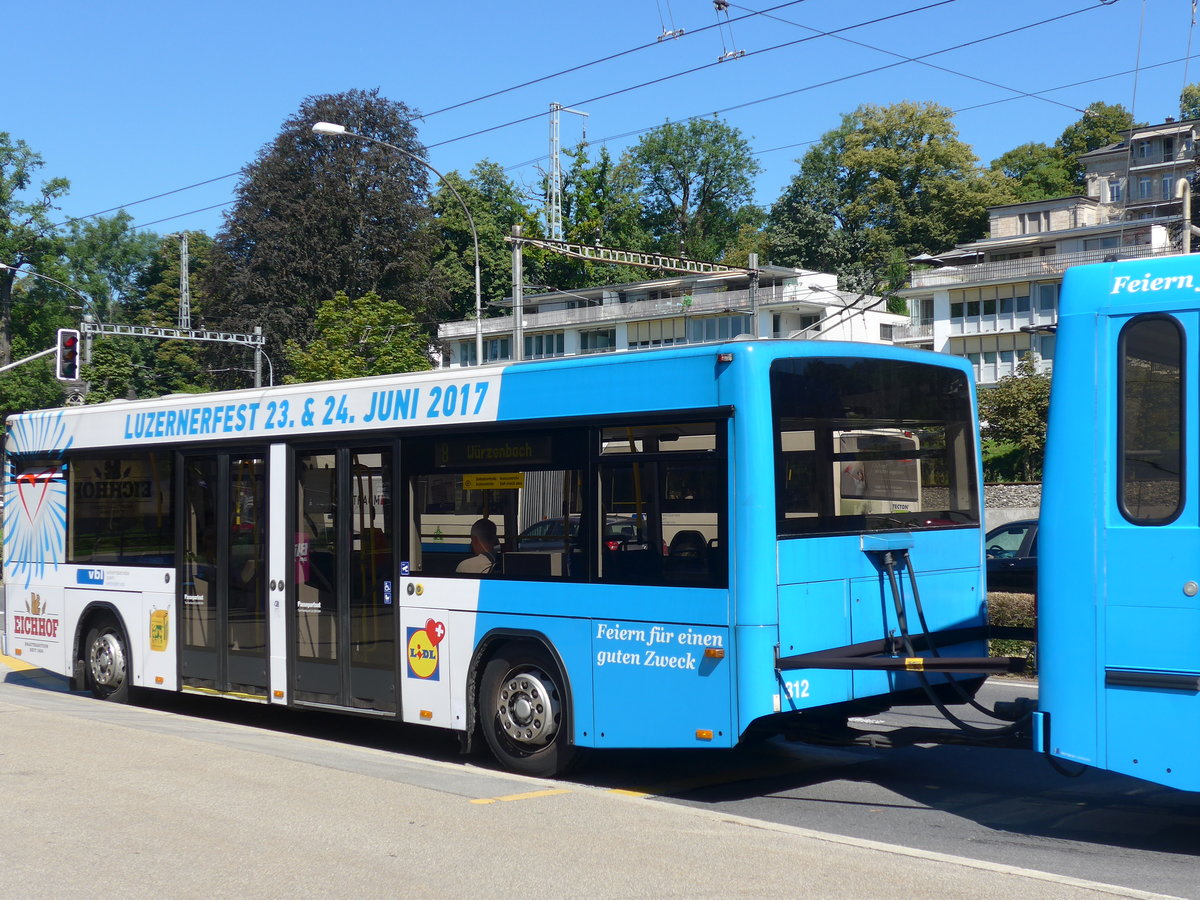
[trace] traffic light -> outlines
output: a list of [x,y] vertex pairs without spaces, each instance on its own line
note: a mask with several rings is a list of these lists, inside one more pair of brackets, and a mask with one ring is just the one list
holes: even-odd
[[59,329],[57,333],[56,378],[62,381],[77,381],[79,376],[79,364],[80,334],[78,330],[70,329]]

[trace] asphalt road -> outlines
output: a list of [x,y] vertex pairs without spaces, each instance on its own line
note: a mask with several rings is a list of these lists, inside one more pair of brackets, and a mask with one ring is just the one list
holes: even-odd
[[1194,856],[1200,802],[1099,776],[1063,783],[1030,753],[949,747],[891,750],[815,748],[774,740],[744,752],[601,753],[574,779],[547,783],[497,771],[482,757],[463,761],[452,738],[441,732],[350,717],[295,712],[198,697],[146,693],[128,708],[68,693],[63,679],[36,671],[10,672],[0,685],[0,784],[4,792],[4,881],[10,890],[54,896],[117,888],[128,896],[301,895],[426,896],[631,896],[994,897],[1144,896],[1146,891],[1198,898]]

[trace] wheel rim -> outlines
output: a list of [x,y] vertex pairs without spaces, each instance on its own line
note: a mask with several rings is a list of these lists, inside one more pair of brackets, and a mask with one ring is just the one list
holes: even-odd
[[93,681],[98,686],[111,689],[120,687],[125,679],[126,663],[123,645],[114,633],[107,632],[97,636],[89,650],[89,666]]
[[539,668],[511,672],[500,684],[497,695],[497,720],[500,731],[518,745],[530,751],[549,745],[557,734],[561,706],[557,687],[549,676]]

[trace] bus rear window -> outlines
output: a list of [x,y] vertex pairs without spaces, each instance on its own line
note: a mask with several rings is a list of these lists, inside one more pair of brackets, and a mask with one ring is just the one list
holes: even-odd
[[892,360],[857,358],[801,358],[775,361],[770,374],[775,435],[777,533],[782,537],[815,534],[839,534],[979,525],[974,429],[969,384],[964,373],[946,368]]

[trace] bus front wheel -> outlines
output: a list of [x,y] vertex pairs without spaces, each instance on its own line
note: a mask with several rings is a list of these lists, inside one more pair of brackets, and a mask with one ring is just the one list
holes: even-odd
[[485,738],[494,756],[506,768],[524,774],[542,777],[553,777],[564,772],[572,761],[575,748],[569,744],[566,729],[568,701],[565,689],[565,681],[546,652],[536,646],[510,644],[501,648],[487,663],[481,681],[481,721]]
[[129,658],[127,642],[119,625],[113,620],[106,618],[97,621],[88,632],[85,645],[85,668],[88,685],[94,697],[113,702],[125,703],[129,698]]

